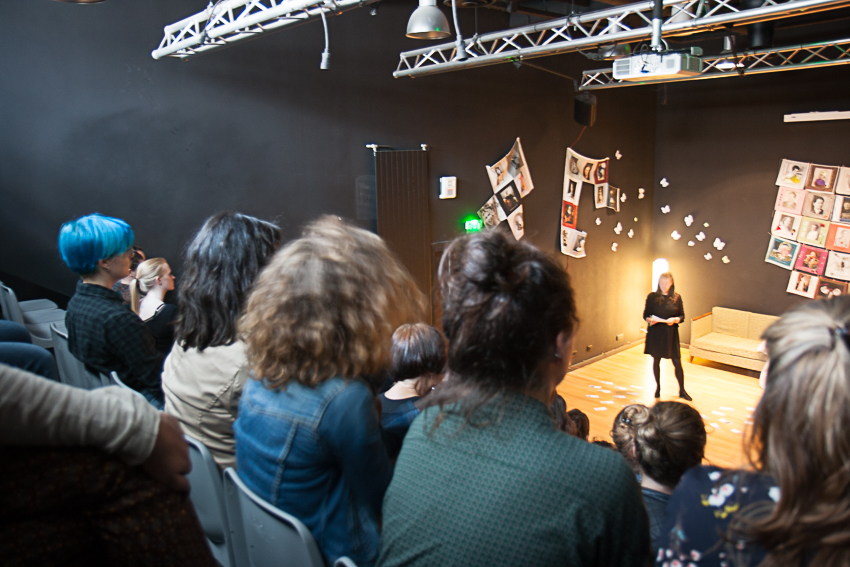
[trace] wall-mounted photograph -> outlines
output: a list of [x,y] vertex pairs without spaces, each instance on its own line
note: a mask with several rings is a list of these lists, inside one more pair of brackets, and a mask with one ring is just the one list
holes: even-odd
[[846,226],[834,223],[830,225],[826,242],[826,248],[829,250],[835,250],[841,252],[850,253],[850,226]]
[[608,168],[609,162],[608,158],[607,158],[597,163],[593,173],[594,178],[593,182],[597,184],[608,183]]
[[821,247],[825,247],[826,238],[828,234],[830,222],[803,217],[798,234],[798,241],[802,243]]
[[835,186],[835,192],[840,195],[850,195],[850,168],[846,167],[840,167],[838,177]]
[[765,262],[777,265],[788,270],[792,270],[799,251],[799,243],[776,236],[772,236],[769,244],[767,253],[765,258]]
[[577,218],[577,210],[576,206],[572,203],[565,200],[562,207],[562,226],[569,228],[576,228]]
[[794,267],[795,270],[817,275],[823,274],[827,258],[827,251],[823,249],[807,245],[801,245],[798,254],[796,263]]
[[802,217],[798,215],[776,211],[774,217],[771,227],[771,234],[788,239],[796,240],[799,228],[802,221]]
[[827,220],[830,218],[834,207],[835,196],[831,193],[816,191],[807,191],[802,212],[803,216]]
[[775,210],[795,214],[801,214],[805,198],[805,190],[797,189],[786,187],[779,187],[775,206]]
[[832,299],[830,298],[846,295],[848,284],[837,280],[833,280],[823,277],[819,278],[815,299]]
[[834,251],[830,251],[828,257],[826,268],[823,274],[827,277],[846,281],[850,280],[850,254]]
[[608,186],[603,184],[604,185],[594,185],[594,195],[595,209],[605,208],[607,206],[608,194]]
[[620,191],[618,188],[611,186],[608,187],[607,208],[620,212]]
[[780,170],[776,181],[776,185],[784,186],[799,189],[803,189],[808,177],[809,163],[801,162],[791,160],[783,159],[781,163]]
[[800,295],[812,299],[814,298],[816,293],[818,280],[817,276],[801,272],[792,271],[786,291],[789,293]]
[[808,178],[805,189],[819,191],[833,192],[836,179],[838,175],[839,167],[811,164]]
[[496,195],[505,213],[509,217],[520,205],[520,196],[519,191],[512,179],[506,182],[498,191]]

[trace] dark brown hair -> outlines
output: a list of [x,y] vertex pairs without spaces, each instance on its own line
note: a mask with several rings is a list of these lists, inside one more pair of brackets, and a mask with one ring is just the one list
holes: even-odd
[[416,392],[421,397],[427,395],[435,385],[441,382],[445,371],[447,346],[445,338],[436,328],[423,323],[403,324],[393,333],[391,351],[392,363],[390,374],[395,382],[415,378],[419,378],[416,384]]
[[551,258],[533,246],[517,241],[508,233],[492,229],[458,238],[449,245],[440,261],[439,276],[443,305],[443,329],[449,343],[448,356],[449,378],[433,397],[440,404],[461,399],[467,417],[489,399],[509,391],[525,392],[541,387],[543,378],[538,370],[542,362],[555,356],[557,336],[563,331],[571,338],[578,324],[574,297],[567,272]]
[[208,347],[230,345],[237,340],[237,322],[243,311],[245,298],[261,269],[265,266],[279,246],[281,239],[281,228],[271,223],[239,213],[221,212],[207,219],[187,247],[178,297],[178,312],[175,322],[175,341],[185,349],[194,348],[202,350]]
[[587,441],[589,433],[590,425],[588,416],[580,410],[575,408],[566,413],[567,415],[573,423],[575,427],[575,436]]
[[642,404],[629,404],[622,409],[615,418],[612,430],[610,434],[617,449],[623,456],[634,472],[639,473],[640,467],[634,450],[635,430],[635,424],[646,422],[649,418],[650,409]]
[[557,429],[571,435],[576,436],[576,429],[575,425],[567,414],[567,407],[566,402],[563,397],[556,393],[553,398],[549,408],[553,416],[554,422]]
[[769,365],[765,389],[753,418],[754,424],[746,446],[756,469],[771,476],[779,487],[781,497],[768,515],[750,514],[744,529],[769,552],[762,566],[798,565],[804,558],[810,567],[850,565],[850,414],[850,347],[847,328],[850,323],[850,298],[837,298],[807,303],[785,314],[765,332],[769,355]]
[[700,464],[703,460],[707,437],[703,420],[698,411],[689,405],[680,402],[667,401],[655,403],[648,412],[636,411],[631,415],[636,457],[643,473],[658,482],[672,489],[676,486],[684,473],[689,469]]
[[283,388],[291,379],[311,387],[335,376],[356,378],[379,373],[389,366],[392,333],[401,324],[421,320],[424,312],[424,298],[409,274],[378,236],[348,224],[335,217],[326,216],[307,226],[303,236],[282,248],[260,275],[247,303],[246,312],[240,323],[254,377],[262,380],[270,389]]

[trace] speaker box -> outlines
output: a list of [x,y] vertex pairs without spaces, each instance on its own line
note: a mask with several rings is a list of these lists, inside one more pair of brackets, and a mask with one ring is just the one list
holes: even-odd
[[574,105],[574,120],[578,123],[584,126],[593,126],[596,120],[596,110],[597,98],[593,95],[589,93],[582,93],[575,96]]

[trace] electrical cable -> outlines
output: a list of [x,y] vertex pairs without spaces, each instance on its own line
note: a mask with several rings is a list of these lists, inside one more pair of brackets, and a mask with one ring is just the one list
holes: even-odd
[[325,13],[325,9],[320,7],[320,13],[322,20],[324,29],[325,43],[325,48],[322,55],[320,66],[320,70],[328,70],[330,66],[329,37],[327,21]]
[[568,147],[571,148],[577,144],[581,138],[587,127],[588,126],[583,126],[583,127],[579,135],[575,141]]

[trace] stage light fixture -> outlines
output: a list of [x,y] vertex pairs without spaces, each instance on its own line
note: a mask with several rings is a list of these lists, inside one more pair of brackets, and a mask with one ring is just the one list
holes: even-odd
[[411,38],[432,40],[435,39],[444,39],[450,36],[449,25],[446,17],[439,8],[436,7],[436,0],[419,0],[419,6],[412,14],[408,23],[406,36]]
[[731,70],[737,67],[743,67],[743,63],[736,62],[735,45],[735,36],[731,35],[726,35],[723,39],[724,47],[720,54],[724,58],[718,61],[715,67],[721,70]]

